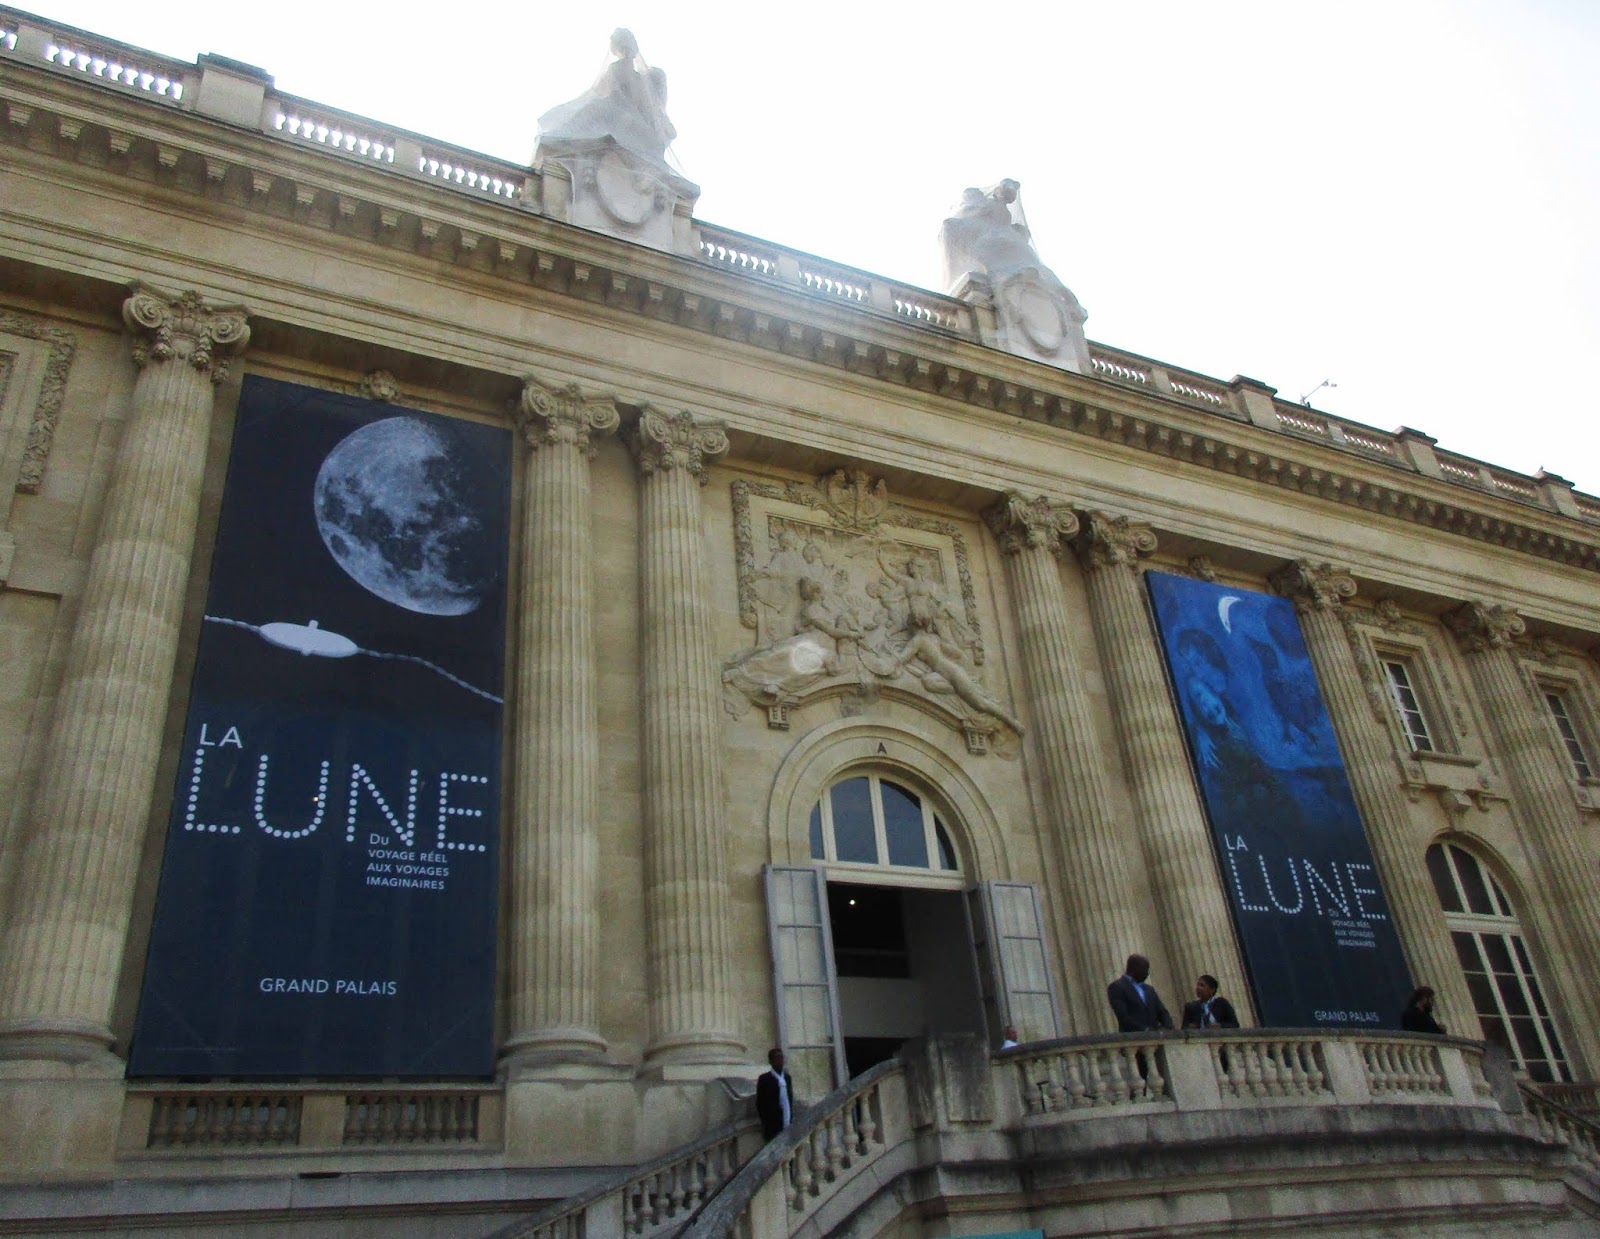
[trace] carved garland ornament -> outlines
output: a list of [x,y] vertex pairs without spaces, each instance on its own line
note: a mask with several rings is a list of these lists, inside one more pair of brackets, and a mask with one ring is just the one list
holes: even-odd
[[23,493],[37,493],[40,488],[64,396],[66,382],[78,341],[72,333],[43,324],[27,316],[0,310],[0,333],[43,342],[49,346],[40,394],[29,425],[24,452],[15,489]]

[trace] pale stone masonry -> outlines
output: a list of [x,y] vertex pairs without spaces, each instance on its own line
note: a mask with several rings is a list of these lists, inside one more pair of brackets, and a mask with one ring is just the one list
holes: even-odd
[[1014,491],[985,514],[1005,557],[1008,586],[1016,607],[1021,650],[1028,677],[1037,734],[1032,741],[1046,788],[1048,815],[1045,825],[1066,873],[1074,875],[1062,890],[1068,940],[1068,1008],[1071,1025],[1082,1030],[1106,1028],[1111,1022],[1104,989],[1129,954],[1148,947],[1138,911],[1126,833],[1112,817],[1106,772],[1089,757],[1093,726],[1082,683],[1073,672],[1074,629],[1062,587],[1059,562],[1079,524],[1069,505]]
[[1272,583],[1278,592],[1293,599],[1306,643],[1345,761],[1345,766],[1401,942],[1416,983],[1437,990],[1437,1010],[1446,1027],[1470,1027],[1475,1011],[1414,832],[1410,829],[1404,799],[1396,781],[1393,748],[1372,720],[1369,700],[1347,635],[1336,610],[1356,594],[1357,584],[1349,574],[1326,564],[1298,560],[1273,574]]
[[589,460],[595,438],[615,432],[621,419],[610,397],[586,395],[575,385],[551,386],[529,377],[517,407],[517,417],[528,452],[524,483],[522,605],[518,630],[518,676],[514,810],[510,830],[511,903],[510,1026],[503,1048],[509,1057],[562,1059],[603,1053],[606,1044],[598,1031],[598,923],[601,891],[598,850],[600,741],[597,718]]
[[122,308],[139,373],[90,560],[40,781],[22,847],[8,937],[0,957],[0,1056],[73,1062],[101,1057],[112,1042],[112,1005],[124,957],[133,886],[160,754],[206,462],[216,384],[225,376],[228,361],[251,337],[243,306],[211,304],[194,291],[173,295],[138,285]]
[[1194,784],[1182,776],[1189,761],[1167,682],[1140,577],[1140,561],[1157,550],[1157,536],[1148,525],[1096,510],[1082,515],[1079,543],[1092,621],[1108,677],[1117,732],[1135,804],[1151,889],[1169,954],[1167,973],[1186,989],[1201,974],[1216,975],[1246,1021],[1252,1011],[1243,961],[1233,932],[1209,830]]
[[[806,1130],[768,1149],[771,1232],[928,1239],[951,1228],[1052,1234],[1477,1231],[1568,1239],[1600,1214],[1598,1133],[1570,1112],[1600,1104],[1600,777],[1600,497],[1465,457],[1417,430],[1386,431],[1283,400],[1258,380],[1201,375],[1073,334],[1050,346],[1065,300],[1055,278],[963,280],[959,297],[917,288],[693,218],[691,186],[637,179],[605,138],[553,137],[529,168],[278,92],[269,73],[210,55],[191,65],[0,6],[0,1113],[0,1229],[21,1234],[483,1234],[567,1197],[591,1236],[676,1229],[760,1143],[744,1121],[769,1045],[788,1049]],[[191,793],[190,700],[207,712],[208,596],[241,552],[223,522],[233,466],[285,478],[283,518],[249,545],[297,549],[261,574],[315,596],[236,621],[310,619],[359,648],[453,667],[450,632],[505,632],[489,697],[500,731],[473,767],[479,869],[454,866],[462,938],[422,887],[368,905],[273,877],[220,910],[194,873],[164,889],[165,847]],[[1247,830],[1287,843],[1298,817],[1271,790],[1330,787],[1329,748],[1297,739],[1254,637],[1281,643],[1293,622],[1291,596],[1410,972],[1438,991],[1447,1040],[1364,1027],[1258,1028],[1233,920],[1270,912],[1230,901],[1162,649],[1186,630],[1217,641],[1218,743],[1276,715],[1285,738],[1228,765]],[[494,543],[447,540],[454,570],[479,548],[498,614],[469,629],[351,594],[316,516],[313,481],[333,424],[394,417],[495,446],[427,466],[493,470]],[[233,1024],[287,1046],[316,1019],[344,1019],[351,1064],[409,1029],[371,988],[396,979],[424,1010],[446,968],[416,966],[418,941],[484,968],[468,999],[473,1076],[127,1076],[147,1064],[144,956],[172,907],[250,928],[264,959],[186,997],[199,1015],[272,1009]],[[374,684],[389,703],[336,743],[386,752],[388,810],[433,774],[426,731],[454,726],[388,662],[323,662],[251,641],[231,648],[244,684],[294,668],[309,691]],[[1217,973],[1245,1028],[1148,1040],[1112,1035],[1105,987],[1137,949],[1175,1017],[1198,972]],[[1540,1055],[1478,1042],[1513,1026],[1472,1006],[1537,982],[1548,1005]],[[1250,608],[1151,617],[1149,572],[1202,577]],[[367,864],[345,799],[338,829],[280,844],[342,880]],[[232,856],[257,858],[245,758],[199,793],[241,827]],[[424,561],[452,515],[409,482],[391,489],[425,514],[380,551]],[[1005,185],[965,196],[1012,257],[1034,262]],[[320,792],[316,752],[272,739],[284,799]],[[300,941],[348,913],[380,927],[332,933],[354,978],[325,975]],[[266,463],[234,429],[269,387],[283,394]],[[619,39],[607,83],[653,91],[661,79]],[[1441,907],[1428,861],[1442,878],[1479,865],[1474,908]],[[1407,996],[1393,967],[1361,997],[1388,1025]],[[1465,976],[1477,947],[1533,963],[1525,976]],[[403,620],[441,635],[427,652],[373,637]],[[1335,920],[1307,894],[1284,936]],[[290,690],[280,718],[296,729],[323,704]],[[1560,689],[1568,751],[1536,689]],[[852,1091],[835,1080],[897,1051]],[[554,102],[530,76],[528,122]]]
[[[1545,907],[1558,914],[1549,916],[1552,931],[1565,941],[1564,957],[1588,962],[1589,979],[1600,956],[1600,894],[1594,846],[1586,846],[1584,835],[1594,827],[1579,814],[1563,758],[1554,748],[1541,701],[1515,643],[1528,626],[1512,607],[1471,600],[1443,617],[1464,652],[1513,794],[1514,807],[1528,845]],[[1590,1041],[1600,1026],[1600,985],[1564,985],[1568,1002],[1582,1007]]]
[[725,798],[719,734],[721,712],[718,674],[709,639],[708,583],[700,494],[711,462],[729,449],[723,425],[685,410],[673,415],[645,408],[632,439],[640,467],[641,591],[645,620],[642,664],[643,784],[650,1005],[649,1060],[662,1063],[735,1061],[745,1050],[736,1030],[733,965],[727,923],[721,908],[727,883]]

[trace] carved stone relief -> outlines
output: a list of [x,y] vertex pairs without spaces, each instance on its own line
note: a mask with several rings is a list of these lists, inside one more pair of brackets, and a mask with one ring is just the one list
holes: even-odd
[[76,337],[70,332],[42,324],[27,316],[0,310],[0,336],[7,335],[43,342],[48,348],[40,394],[30,417],[21,461],[15,483],[16,490],[23,493],[37,493],[41,486],[64,394],[67,377],[76,348]]
[[980,672],[985,656],[965,538],[955,524],[908,511],[890,501],[884,482],[858,470],[838,470],[823,476],[814,486],[736,481],[732,487],[741,623],[755,631],[755,647],[730,659],[723,670],[725,707],[738,718],[754,704],[767,710],[769,726],[787,727],[791,707],[819,694],[843,692],[849,709],[858,709],[889,685],[920,696],[964,734],[970,751],[1014,753],[1021,726],[1012,714],[985,686]]

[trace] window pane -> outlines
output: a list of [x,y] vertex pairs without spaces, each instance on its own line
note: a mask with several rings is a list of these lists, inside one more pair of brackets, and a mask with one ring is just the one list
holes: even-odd
[[1483,875],[1475,858],[1459,849],[1450,848],[1467,902],[1468,911],[1479,914],[1494,915],[1496,911],[1483,880]]
[[940,820],[936,816],[934,821],[936,840],[939,852],[940,869],[955,872],[958,868],[953,847]]
[[1427,865],[1441,908],[1447,912],[1462,912],[1460,899],[1450,872],[1450,867],[1442,846],[1436,844],[1428,849],[1426,856]]
[[1498,1006],[1494,991],[1487,978],[1480,973],[1468,973],[1466,978],[1473,1000],[1476,1012],[1481,1016],[1497,1014]]
[[1526,999],[1516,978],[1509,976],[1498,976],[1497,985],[1506,1013],[1513,1016],[1531,1016],[1531,1012]]
[[1454,931],[1452,937],[1458,957],[1464,970],[1471,972],[1482,970],[1483,965],[1479,957],[1473,934],[1461,931]]
[[1542,1058],[1545,1052],[1532,1019],[1513,1018],[1510,1022],[1518,1046],[1525,1061],[1529,1061]]
[[1516,950],[1517,958],[1535,1009],[1541,1017],[1548,1017],[1549,1013],[1537,980],[1520,938],[1512,937],[1511,941]]
[[1498,974],[1509,974],[1515,971],[1505,939],[1499,935],[1484,934],[1479,936],[1492,971]]
[[1526,1066],[1529,1077],[1532,1081],[1542,1083],[1554,1082],[1555,1078],[1548,1064],[1544,1062],[1529,1061]]
[[825,854],[823,838],[821,804],[819,803],[811,810],[809,831],[810,835],[810,853],[812,858],[818,860],[825,860]]
[[929,868],[926,837],[920,800],[905,789],[887,781],[880,781],[889,864]]
[[834,832],[835,856],[838,861],[872,864],[878,862],[877,850],[868,778],[859,777],[835,785],[830,791]]

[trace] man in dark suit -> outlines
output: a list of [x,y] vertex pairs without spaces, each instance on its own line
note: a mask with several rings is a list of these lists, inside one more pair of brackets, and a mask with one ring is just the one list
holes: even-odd
[[769,1051],[768,1059],[771,1069],[758,1078],[756,1092],[756,1110],[762,1124],[764,1141],[769,1141],[787,1127],[793,1117],[793,1080],[784,1069],[784,1053],[779,1047]]
[[1219,995],[1219,983],[1216,978],[1208,974],[1202,974],[1197,980],[1195,988],[1195,999],[1185,1005],[1182,1025],[1184,1029],[1229,1028],[1239,1028],[1239,1023],[1235,1010],[1227,999]]
[[1143,1032],[1173,1028],[1173,1021],[1153,986],[1148,984],[1149,960],[1138,953],[1128,957],[1125,974],[1108,986],[1108,1000],[1121,1032]]

